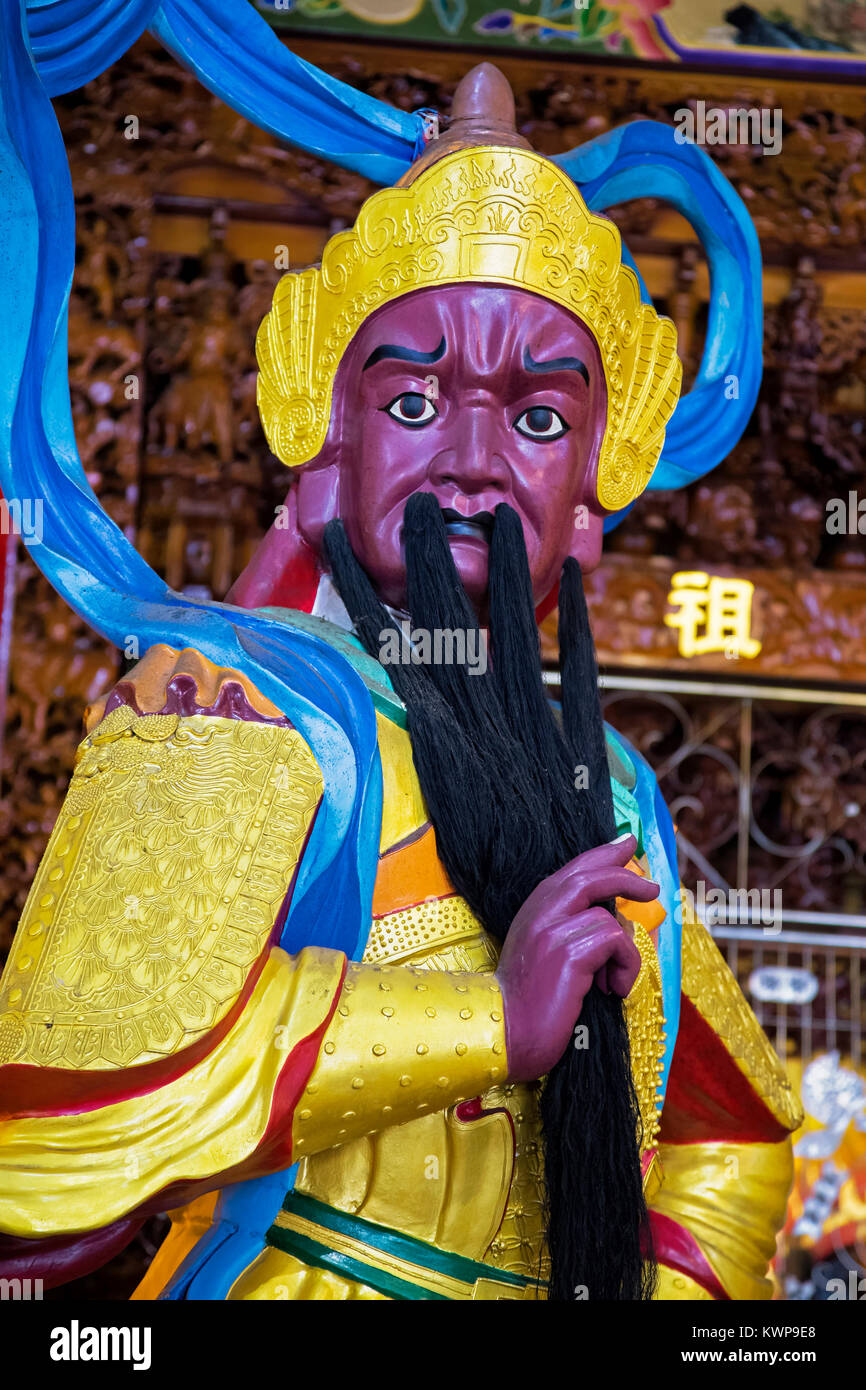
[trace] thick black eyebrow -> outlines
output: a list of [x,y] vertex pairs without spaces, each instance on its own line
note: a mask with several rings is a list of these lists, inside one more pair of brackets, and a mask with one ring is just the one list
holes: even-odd
[[529,348],[525,347],[523,357],[523,365],[526,370],[537,373],[565,370],[574,370],[580,374],[588,387],[589,383],[589,375],[585,364],[579,359],[575,357],[561,357],[542,362],[538,362],[533,359]]
[[384,344],[374,349],[364,364],[362,370],[366,370],[385,358],[421,364],[431,364],[440,360],[446,351],[446,341],[444,333],[438,345],[433,351],[425,352],[398,345]]

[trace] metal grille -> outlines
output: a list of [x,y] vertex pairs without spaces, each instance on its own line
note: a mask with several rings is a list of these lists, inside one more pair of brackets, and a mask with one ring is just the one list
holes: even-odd
[[[837,1049],[856,1066],[863,1060],[863,1019],[866,1002],[866,933],[827,933],[784,931],[770,938],[762,929],[716,926],[712,933],[751,1003],[760,1023],[783,1059],[792,1049],[807,1062],[816,1054]],[[751,984],[758,972],[770,985],[774,976],[783,984],[781,971],[805,971],[818,984],[815,996],[803,1002],[758,998]]]
[[[652,765],[677,826],[681,881],[694,892],[705,887],[737,908],[701,913],[780,1056],[799,1055],[805,1064],[818,1054],[836,1049],[856,1066],[864,1061],[863,1024],[866,990],[866,693],[716,680],[669,679],[607,673],[599,682],[605,719],[624,734]],[[769,927],[758,903],[761,892],[778,894],[780,909]],[[558,694],[559,672],[545,674],[555,699]]]

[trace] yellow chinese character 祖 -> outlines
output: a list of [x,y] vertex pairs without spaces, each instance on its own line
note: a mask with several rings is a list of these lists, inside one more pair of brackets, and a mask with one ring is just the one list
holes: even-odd
[[746,580],[711,576],[701,571],[686,571],[673,574],[668,602],[679,607],[680,612],[665,615],[664,624],[679,629],[678,648],[680,655],[688,657],[714,652],[724,652],[727,656],[753,658],[761,651],[761,643],[750,635],[751,607],[754,585]]

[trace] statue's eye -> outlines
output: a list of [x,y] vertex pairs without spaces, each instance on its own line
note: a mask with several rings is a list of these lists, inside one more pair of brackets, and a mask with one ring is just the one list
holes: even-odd
[[561,438],[571,428],[553,407],[537,406],[524,411],[514,423],[514,427],[527,438],[538,440],[555,440]]
[[407,427],[418,428],[425,426],[439,414],[431,402],[423,393],[411,392],[402,394],[393,400],[385,409],[391,417]]

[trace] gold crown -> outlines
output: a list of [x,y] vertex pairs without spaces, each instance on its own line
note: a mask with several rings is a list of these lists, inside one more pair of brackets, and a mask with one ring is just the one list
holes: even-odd
[[678,400],[681,372],[674,325],[641,302],[637,277],[622,261],[620,234],[612,221],[590,212],[572,180],[553,163],[530,150],[483,145],[447,154],[417,174],[410,185],[379,190],[364,203],[355,226],[329,240],[320,267],[283,276],[257,338],[259,411],[270,448],[287,466],[298,466],[312,459],[323,446],[328,428],[334,379],[347,345],[370,314],[384,305],[421,288],[464,283],[487,283],[529,290],[570,310],[587,326],[597,340],[607,385],[608,413],[598,464],[597,496],[603,508],[618,511],[645,489],[662,450],[665,428]]

